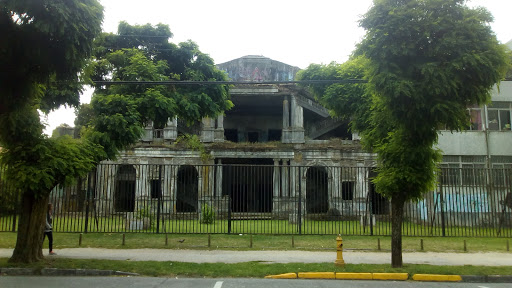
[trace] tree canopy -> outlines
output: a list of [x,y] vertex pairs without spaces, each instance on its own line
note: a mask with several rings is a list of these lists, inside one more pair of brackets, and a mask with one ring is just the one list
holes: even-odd
[[375,0],[373,5],[360,21],[360,26],[366,30],[366,35],[358,45],[350,61],[341,65],[311,66],[301,74],[304,80],[313,77],[365,77],[369,81],[366,88],[344,84],[336,84],[326,87],[312,88],[326,105],[336,113],[352,119],[351,127],[360,132],[365,148],[377,153],[377,177],[373,180],[377,191],[391,199],[392,207],[392,266],[398,267],[402,266],[401,249],[401,229],[404,203],[408,200],[421,198],[424,193],[432,189],[436,179],[435,172],[441,153],[435,147],[438,138],[437,129],[442,126],[456,132],[463,130],[469,125],[469,117],[466,108],[473,105],[481,105],[490,101],[490,89],[503,78],[508,67],[504,46],[500,45],[489,25],[493,17],[483,8],[472,9],[467,7],[464,0]]
[[0,42],[0,129],[0,143],[3,148],[0,159],[6,168],[5,175],[15,191],[20,191],[22,201],[16,246],[11,261],[33,262],[41,258],[43,216],[46,210],[48,196],[52,188],[58,184],[67,182],[90,171],[104,155],[100,146],[85,140],[74,140],[68,137],[49,138],[42,133],[44,125],[40,121],[39,111],[47,112],[64,105],[76,106],[79,102],[79,93],[81,89],[80,73],[92,51],[93,38],[101,32],[101,23],[103,15],[103,7],[95,0],[68,0],[64,1],[32,0],[5,0],[0,5],[0,29],[3,38]]
[[0,66],[4,67],[0,72],[0,142],[5,149],[3,161],[10,166],[9,173],[22,191],[32,191],[37,194],[38,189],[44,187],[43,195],[49,192],[56,184],[92,168],[91,156],[98,151],[98,147],[91,143],[73,141],[76,149],[67,150],[78,154],[65,156],[75,160],[76,165],[64,163],[58,159],[64,152],[56,147],[69,145],[58,139],[49,139],[42,134],[43,125],[40,121],[38,110],[47,112],[64,105],[76,106],[79,102],[79,93],[81,89],[79,74],[92,50],[92,39],[100,32],[103,12],[102,6],[95,0],[73,1],[25,1],[3,1],[0,7],[0,28],[4,39],[0,43]]
[[[83,111],[93,115],[87,125],[95,128],[84,133],[106,148],[109,157],[114,157],[117,150],[140,139],[142,126],[152,122],[155,128],[163,128],[169,120],[175,117],[188,121],[198,120],[202,117],[215,116],[232,107],[227,85],[193,85],[189,86],[175,85],[147,85],[142,83],[135,85],[96,85],[90,108]],[[91,79],[98,81],[157,81],[178,80],[201,81],[226,81],[227,75],[215,67],[213,60],[206,54],[202,53],[194,42],[188,41],[177,45],[168,41],[172,34],[167,25],[159,24],[155,26],[147,25],[130,25],[121,21],[117,34],[104,34],[96,40],[93,60],[90,64]]]
[[169,118],[176,116],[188,120],[198,120],[204,116],[214,116],[231,107],[226,85],[191,86],[111,85],[97,85],[91,106],[82,106],[80,111],[87,114],[77,120],[85,127],[79,140],[66,137],[49,138],[43,134],[43,125],[40,120],[39,111],[48,112],[63,105],[78,106],[80,93],[84,81],[107,80],[163,81],[168,79],[206,81],[225,80],[225,75],[214,67],[211,57],[199,51],[196,44],[190,41],[177,45],[169,43],[170,29],[165,25],[131,26],[123,22],[119,26],[120,34],[100,34],[104,8],[95,0],[7,0],[0,3],[0,30],[4,39],[0,43],[0,142],[2,148],[0,160],[7,168],[2,176],[8,180],[21,195],[20,219],[18,223],[18,237],[11,261],[20,262],[33,262],[42,258],[42,234],[49,193],[56,185],[70,182],[92,170],[100,160],[115,157],[118,151],[140,139],[142,127],[151,121],[157,126],[164,126]]

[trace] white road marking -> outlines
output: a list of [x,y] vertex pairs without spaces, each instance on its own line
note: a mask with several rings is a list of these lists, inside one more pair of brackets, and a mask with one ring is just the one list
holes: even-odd
[[478,286],[478,288],[488,288],[490,287],[482,286]]
[[223,283],[223,281],[217,281],[213,288],[221,288]]

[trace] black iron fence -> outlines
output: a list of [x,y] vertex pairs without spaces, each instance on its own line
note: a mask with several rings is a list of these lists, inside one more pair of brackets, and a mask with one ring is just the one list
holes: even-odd
[[[79,179],[72,185],[55,187],[50,198],[54,206],[54,232],[186,233],[283,234],[391,235],[391,211],[389,201],[376,192],[371,180],[375,175],[372,167],[357,167],[266,165],[116,165],[102,164],[87,177]],[[511,169],[460,168],[443,168],[440,172],[439,182],[435,191],[427,194],[423,200],[406,204],[403,228],[403,236],[459,236],[512,237]],[[0,231],[16,231],[17,212],[17,193],[0,177]]]

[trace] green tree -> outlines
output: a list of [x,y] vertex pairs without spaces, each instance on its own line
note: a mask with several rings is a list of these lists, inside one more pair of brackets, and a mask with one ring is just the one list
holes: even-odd
[[1,161],[7,167],[6,178],[15,190],[21,193],[21,201],[17,240],[11,261],[18,262],[33,262],[42,258],[42,236],[49,192],[59,183],[64,183],[91,170],[103,154],[101,147],[88,141],[77,141],[66,137],[49,139],[44,134],[38,111],[48,112],[62,105],[78,105],[80,92],[79,73],[92,51],[93,38],[100,33],[103,14],[102,6],[95,0],[68,0],[64,1],[34,0],[7,0],[0,3],[0,29],[2,36],[0,43],[0,130],[0,146],[3,146]]
[[[93,129],[86,130],[85,135],[105,147],[109,157],[114,157],[117,150],[140,139],[142,127],[151,121],[156,128],[163,128],[169,120],[176,116],[187,121],[194,121],[206,116],[215,116],[232,107],[227,85],[151,85],[142,83],[135,85],[96,85],[94,94],[91,101],[91,110],[85,109],[84,111],[93,115],[88,123]],[[121,21],[117,34],[104,34],[96,40],[95,57],[89,68],[92,74],[92,79],[98,81],[165,81],[169,80],[192,81],[227,81],[226,74],[216,68],[213,61],[208,55],[201,52],[196,44],[190,41],[181,43],[177,45],[168,41],[172,34],[167,25],[159,24],[155,26],[147,25],[130,25]],[[78,113],[78,119],[83,117]]]
[[[438,138],[437,127],[446,127],[454,132],[467,128],[469,120],[466,108],[471,105],[481,105],[489,101],[491,88],[504,77],[507,67],[507,57],[503,45],[499,44],[488,23],[492,21],[492,16],[483,8],[471,9],[466,6],[464,0],[375,0],[373,5],[360,21],[360,25],[366,29],[366,35],[354,53],[367,60],[351,60],[367,62],[359,70],[369,81],[367,88],[360,91],[350,91],[345,85],[337,84],[327,88],[321,97],[339,98],[331,104],[327,102],[330,108],[352,116],[353,122],[352,127],[360,131],[364,146],[377,154],[377,176],[374,181],[377,191],[391,200],[392,212],[392,267],[402,267],[402,227],[404,202],[418,199],[434,187],[436,169],[441,153],[435,147]],[[342,94],[352,92],[360,94],[360,110],[339,109],[353,104],[343,98],[358,99]],[[349,76],[344,69],[340,70],[341,77]],[[337,88],[341,94],[329,94]],[[335,104],[340,101],[344,104]]]
[[74,138],[80,138],[81,136],[81,132],[82,128],[87,126],[88,124],[92,119],[94,114],[93,113],[91,105],[87,103],[83,103],[85,104],[80,104],[75,110],[75,118],[74,123],[75,127],[74,132]]
[[[170,50],[165,50],[140,44],[136,49],[120,50],[116,48],[99,46],[93,52],[93,39],[99,35],[97,43],[105,43],[109,36],[100,34],[103,11],[97,0],[62,0],[58,1],[32,0],[7,0],[0,4],[0,29],[5,40],[0,42],[0,66],[5,68],[0,71],[0,144],[3,148],[1,162],[8,167],[5,177],[21,194],[20,216],[16,245],[10,262],[33,262],[42,259],[42,236],[49,193],[58,184],[65,184],[90,171],[103,159],[115,157],[118,150],[122,149],[140,139],[143,123],[153,121],[158,125],[163,125],[167,118],[177,115],[187,119],[198,119],[203,115],[214,116],[230,106],[227,87],[221,85],[202,87],[193,86],[185,87],[134,85],[114,85],[106,87],[98,86],[91,106],[80,111],[89,110],[90,115],[85,115],[78,121],[85,126],[80,139],[66,137],[48,138],[44,134],[37,109],[47,112],[64,105],[78,106],[82,82],[92,74],[92,79],[107,80],[125,80],[160,81],[170,79],[181,79],[180,70],[185,79],[202,80],[223,79],[224,75],[214,67],[213,62],[208,56],[199,52],[196,45],[191,42],[183,44],[188,49],[177,49],[179,61],[169,62],[149,53],[150,49],[174,56]],[[165,47],[171,34],[166,25],[160,25],[164,31],[163,37],[149,37]],[[135,31],[129,41],[133,41],[141,31]],[[88,60],[92,54],[104,56]],[[177,71],[173,76],[167,71]]]

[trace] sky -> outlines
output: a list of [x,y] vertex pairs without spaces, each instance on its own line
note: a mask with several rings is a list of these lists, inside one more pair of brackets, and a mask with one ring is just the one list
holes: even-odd
[[[340,63],[346,61],[358,42],[364,37],[364,30],[358,26],[358,21],[371,5],[373,0],[318,0],[314,1],[276,0],[243,1],[238,0],[99,0],[104,7],[103,31],[115,33],[120,21],[125,21],[132,25],[149,23],[155,25],[159,23],[168,24],[174,36],[170,42],[179,43],[190,39],[198,44],[201,51],[210,55],[217,65],[247,55],[260,55],[301,68],[306,68],[310,63],[327,64],[333,61]],[[491,26],[499,41],[505,43],[512,39],[512,0],[471,0],[467,2],[470,7],[481,6],[487,8],[495,18]],[[74,110],[70,108],[62,108],[53,112],[43,120],[47,123],[46,134],[50,135],[54,128],[64,123],[74,127]],[[89,103],[92,92],[87,89],[81,97],[81,103]]]

